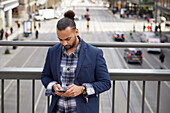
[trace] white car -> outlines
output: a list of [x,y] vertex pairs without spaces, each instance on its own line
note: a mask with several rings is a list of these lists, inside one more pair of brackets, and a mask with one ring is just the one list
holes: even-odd
[[149,38],[156,38],[156,37],[155,33],[151,32],[144,32],[140,39],[142,43],[143,42],[148,42]]
[[[148,43],[161,43],[160,38],[149,38]],[[161,49],[159,48],[147,48],[147,51],[150,52],[156,52],[160,53],[161,51]]]
[[58,18],[57,19],[61,17],[59,16],[63,15],[58,11],[56,11],[54,16],[56,17],[54,18]]
[[39,21],[43,21],[44,19],[44,17],[42,15],[36,14],[35,13],[34,18],[35,20]]

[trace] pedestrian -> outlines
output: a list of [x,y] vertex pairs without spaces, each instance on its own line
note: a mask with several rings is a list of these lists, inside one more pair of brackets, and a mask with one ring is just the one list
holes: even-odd
[[159,58],[161,63],[160,68],[161,69],[163,69],[163,65],[165,56],[163,52],[161,51]]
[[131,38],[133,38],[133,31],[131,29],[129,32]]
[[8,34],[6,30],[5,35],[6,40],[8,40]]
[[35,33],[36,39],[38,39],[38,35],[39,33],[37,29]]
[[0,37],[2,41],[3,39],[4,32],[3,27],[0,32],[1,32],[1,33]]
[[109,74],[103,54],[102,50],[95,47],[85,42],[80,36],[74,20],[68,17],[64,17],[58,21],[56,28],[57,33],[60,43],[53,46],[49,48],[47,55],[46,60],[41,76],[41,80],[43,84],[46,89],[46,96],[52,95],[52,99],[49,110],[49,113],[98,113],[98,100],[96,95],[101,93],[111,88],[111,84]]
[[160,34],[161,36],[161,26],[160,22],[158,26]]
[[36,28],[36,22],[34,20],[34,31]]
[[41,26],[41,25],[40,21],[38,24],[39,26],[39,30]]
[[20,28],[20,23],[18,21],[17,24],[18,28]]
[[14,28],[10,27],[11,35],[13,33],[13,29]]
[[133,25],[133,32],[135,32],[135,25]]
[[143,28],[143,32],[145,32],[145,29],[146,27],[144,23]]

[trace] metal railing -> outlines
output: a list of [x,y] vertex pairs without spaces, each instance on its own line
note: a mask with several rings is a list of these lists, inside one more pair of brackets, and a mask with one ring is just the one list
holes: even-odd
[[[140,112],[144,113],[145,90],[145,82],[148,81],[156,81],[158,82],[157,99],[157,113],[159,113],[160,95],[160,91],[161,81],[170,81],[170,71],[168,68],[167,70],[147,69],[109,69],[109,72],[111,80],[113,80],[113,86],[112,91],[113,89],[112,102],[112,113],[114,113],[115,93],[115,81],[125,80],[128,81],[127,98],[127,113],[129,113],[130,93],[130,85],[131,81],[143,81],[142,91],[142,111]],[[39,80],[41,74],[42,68],[0,68],[0,79],[2,80],[1,85],[1,113],[4,113],[4,80],[7,79],[16,79],[17,81],[17,113],[19,113],[19,99],[20,87],[19,89],[20,84],[20,80],[25,79],[33,80],[32,81],[32,113],[34,113],[34,102],[35,96],[34,98],[35,92],[35,79]],[[148,48],[170,48],[170,44],[168,43],[153,44],[143,43],[117,43],[111,42],[107,43],[97,42],[88,42],[91,44],[98,47],[114,47],[125,48],[129,47]],[[16,42],[10,41],[0,41],[0,46],[37,46],[41,47],[48,46],[52,46],[56,44],[60,42],[24,42],[14,41]],[[48,100],[47,109],[49,106],[49,98],[48,96]]]
[[[161,81],[170,81],[170,70],[159,70],[141,69],[136,69],[138,70],[130,69],[109,69],[109,71],[110,77],[113,82],[113,86],[112,88],[113,92],[112,99],[112,113],[114,113],[115,97],[115,81],[120,81],[124,80],[128,81],[127,100],[127,113],[129,113],[130,94],[130,85],[131,81],[143,81],[143,85],[142,102],[142,113],[144,113],[144,107],[145,89],[145,82],[148,81],[158,81],[157,102],[157,113],[159,113],[160,94]],[[11,79],[16,79],[17,81],[17,113],[19,113],[20,106],[19,108],[20,102],[19,104],[20,99],[19,94],[20,96],[20,80],[32,80],[32,113],[34,113],[35,97],[35,80],[40,80],[41,76],[42,68],[0,68],[1,89],[1,113],[4,113],[4,80]],[[49,96],[47,99],[48,104],[47,105],[47,110],[48,112],[49,104]]]

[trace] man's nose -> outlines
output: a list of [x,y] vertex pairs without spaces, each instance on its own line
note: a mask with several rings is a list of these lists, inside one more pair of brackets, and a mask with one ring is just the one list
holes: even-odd
[[62,45],[63,43],[63,46],[65,46],[67,45],[67,41],[63,41]]

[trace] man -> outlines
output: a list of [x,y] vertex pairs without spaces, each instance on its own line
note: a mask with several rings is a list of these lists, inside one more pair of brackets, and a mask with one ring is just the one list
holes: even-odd
[[52,101],[50,106],[49,113],[98,113],[98,104],[96,95],[110,89],[111,85],[109,75],[106,64],[104,59],[102,50],[92,46],[83,41],[78,35],[79,32],[73,19],[65,17],[58,21],[57,26],[57,33],[60,43],[50,48],[49,49],[47,55],[46,60],[43,71],[41,75],[41,80],[46,89],[46,95],[48,96],[52,93]]
[[159,58],[161,63],[160,68],[161,69],[163,69],[163,65],[165,56],[163,52],[161,51]]
[[38,39],[38,35],[39,33],[37,29],[35,33],[36,39]]

